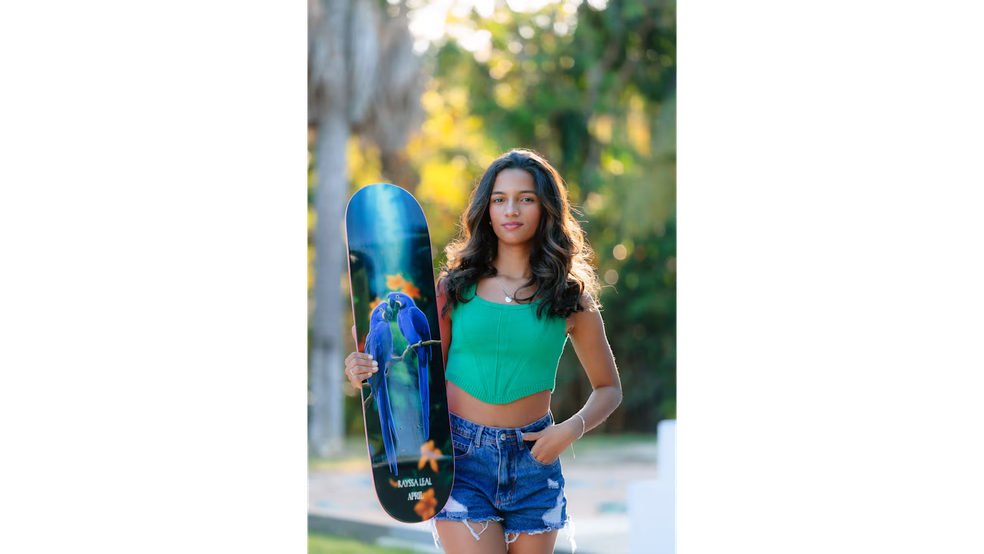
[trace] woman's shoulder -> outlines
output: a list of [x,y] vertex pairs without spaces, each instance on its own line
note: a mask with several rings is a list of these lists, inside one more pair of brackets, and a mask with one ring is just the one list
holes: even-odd
[[576,327],[579,321],[582,322],[588,319],[594,319],[600,317],[601,306],[593,297],[590,293],[583,292],[578,300],[579,310],[573,312],[566,318],[567,324],[567,330],[568,334]]
[[582,312],[599,312],[601,308],[600,304],[595,299],[589,292],[583,292],[578,301],[580,307]]

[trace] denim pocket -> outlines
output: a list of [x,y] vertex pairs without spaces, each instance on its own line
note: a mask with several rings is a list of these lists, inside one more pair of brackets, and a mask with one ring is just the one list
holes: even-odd
[[527,458],[533,463],[540,467],[547,468],[551,468],[556,467],[560,460],[559,455],[552,463],[544,463],[540,461],[535,458],[531,451],[532,446],[535,444],[535,441],[527,441],[523,440],[523,449]]
[[454,457],[455,461],[461,459],[467,456],[471,453],[472,444],[471,440],[454,433],[452,433],[452,441]]

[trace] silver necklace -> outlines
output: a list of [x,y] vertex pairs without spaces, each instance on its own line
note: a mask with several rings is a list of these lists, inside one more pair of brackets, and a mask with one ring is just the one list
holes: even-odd
[[496,276],[493,276],[493,278],[502,289],[504,293],[506,302],[509,303],[513,302],[515,295],[522,287],[518,289],[511,295],[509,294],[503,286],[498,280]]

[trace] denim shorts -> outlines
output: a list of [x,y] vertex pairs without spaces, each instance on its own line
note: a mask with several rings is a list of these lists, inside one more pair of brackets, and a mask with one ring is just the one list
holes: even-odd
[[[565,483],[559,458],[550,464],[544,464],[534,458],[530,451],[534,441],[524,442],[522,434],[543,430],[553,423],[549,413],[533,423],[520,428],[500,428],[483,426],[450,413],[455,466],[455,473],[451,495],[444,508],[432,519],[440,520],[480,522],[497,521],[502,522],[508,544],[518,538],[519,533],[537,534],[564,528],[570,522],[566,512],[567,502],[564,492]],[[471,532],[479,540],[479,533]],[[517,535],[510,541],[509,534]],[[570,527],[567,535],[572,539]]]

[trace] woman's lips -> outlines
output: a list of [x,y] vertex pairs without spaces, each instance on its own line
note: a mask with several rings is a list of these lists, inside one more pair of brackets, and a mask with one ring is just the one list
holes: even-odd
[[511,222],[509,223],[505,223],[502,225],[504,228],[511,229],[515,229],[523,225],[522,223],[518,222]]

